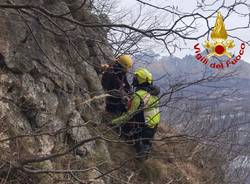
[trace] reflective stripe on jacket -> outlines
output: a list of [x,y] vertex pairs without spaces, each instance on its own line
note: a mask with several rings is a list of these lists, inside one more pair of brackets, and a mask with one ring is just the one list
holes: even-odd
[[151,94],[144,90],[138,90],[133,94],[130,108],[129,108],[128,112],[117,118],[112,121],[112,124],[118,124],[125,123],[132,119],[136,121],[137,122],[143,122],[147,124],[149,128],[154,128],[160,121],[160,113],[158,105],[159,105],[159,100],[157,96],[149,95]]
[[143,104],[141,108],[143,109],[144,118],[145,122],[150,128],[154,128],[160,121],[160,111],[158,106],[159,104],[159,100],[157,96],[154,96],[147,92],[148,91],[143,90],[139,90],[135,92],[135,95],[138,95],[140,98],[140,102],[141,100]]

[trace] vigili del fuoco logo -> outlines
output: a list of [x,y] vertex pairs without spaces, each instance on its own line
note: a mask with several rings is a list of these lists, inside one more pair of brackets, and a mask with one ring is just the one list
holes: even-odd
[[[228,39],[227,31],[226,31],[224,23],[223,18],[220,12],[218,12],[215,25],[210,35],[212,41],[206,40],[203,46],[210,53],[207,55],[202,55],[199,43],[195,44],[194,46],[195,52],[195,56],[196,60],[212,68],[221,69],[229,67],[236,64],[242,57],[244,53],[245,47],[245,43],[241,43],[236,56],[233,56],[229,51],[235,47],[234,41]],[[214,58],[211,56],[218,57],[226,56],[227,57],[223,57],[223,60],[214,61],[210,58]]]

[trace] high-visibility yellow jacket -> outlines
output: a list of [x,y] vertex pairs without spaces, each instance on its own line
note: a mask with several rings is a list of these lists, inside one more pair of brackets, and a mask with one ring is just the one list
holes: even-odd
[[160,123],[160,111],[158,105],[159,107],[159,98],[156,96],[152,95],[148,92],[144,90],[140,89],[133,94],[132,99],[131,105],[127,113],[126,113],[120,117],[117,118],[112,121],[112,124],[117,124],[124,123],[128,121],[132,118],[134,119],[133,117],[139,117],[139,119],[135,118],[135,121],[144,122],[148,127],[153,128]]

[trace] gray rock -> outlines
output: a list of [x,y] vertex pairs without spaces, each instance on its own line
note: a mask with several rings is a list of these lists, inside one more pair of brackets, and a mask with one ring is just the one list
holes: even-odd
[[[83,140],[91,138],[91,136],[86,126],[86,122],[83,121],[81,117],[79,112],[77,111],[76,111],[72,112],[72,113],[68,123],[69,133],[70,134],[72,139],[76,142],[80,142]],[[86,151],[87,150],[88,152],[92,150],[94,146],[94,142],[92,141],[93,142],[89,142],[78,148],[82,151]]]
[[[31,14],[19,13],[17,10],[9,9],[0,10],[0,52],[1,56],[0,71],[0,124],[8,129],[0,129],[0,139],[10,138],[24,134],[34,134],[46,133],[43,135],[29,137],[16,140],[22,149],[18,147],[16,142],[8,141],[0,145],[0,149],[6,149],[8,153],[11,152],[15,155],[22,156],[28,159],[34,156],[46,155],[60,152],[68,149],[74,144],[91,137],[94,130],[84,124],[89,121],[97,123],[101,122],[101,114],[104,109],[104,98],[95,99],[95,97],[103,94],[99,73],[99,68],[100,64],[107,63],[112,59],[112,52],[108,45],[106,36],[107,30],[102,28],[90,28],[82,27],[60,18],[47,17],[37,11],[24,10]],[[56,15],[65,14],[67,18],[85,23],[101,23],[99,17],[91,13],[91,3],[87,0],[85,5],[77,10],[82,1],[80,0],[61,0],[57,1],[49,0],[13,0],[12,2],[16,4],[27,4],[39,6],[46,9],[51,13]],[[56,159],[47,161],[40,164],[33,164],[39,169],[52,169],[59,168],[64,169],[67,158],[75,159],[76,156],[71,152],[64,158],[60,157]],[[79,150],[88,152],[92,155],[100,150],[96,149],[96,142],[92,141],[80,147]],[[109,154],[104,141],[102,144],[103,156],[109,158]],[[12,159],[7,153],[5,157],[0,157],[0,162],[4,159]],[[48,181],[39,176],[40,183],[45,183]],[[52,175],[51,182],[59,175]],[[70,136],[71,140],[66,142],[67,136]],[[105,183],[100,178],[99,183]],[[87,159],[86,162],[93,162]],[[90,166],[95,163],[89,163]],[[94,177],[90,175],[90,179]],[[106,20],[107,18],[101,17]]]

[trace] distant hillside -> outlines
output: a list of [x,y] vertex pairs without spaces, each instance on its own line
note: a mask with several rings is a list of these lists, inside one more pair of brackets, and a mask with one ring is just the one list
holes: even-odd
[[[218,97],[222,94],[227,94],[228,98],[220,98],[221,102],[229,101],[232,107],[232,101],[239,102],[243,109],[249,109],[249,105],[245,102],[249,102],[248,96],[250,95],[250,64],[246,62],[242,61],[231,67],[224,69],[219,70],[210,68],[203,64],[195,60],[194,56],[189,55],[181,59],[173,56],[167,57],[163,57],[159,59],[156,55],[151,57],[147,56],[139,55],[137,57],[138,62],[136,67],[146,67],[154,74],[155,84],[160,85],[163,91],[167,91],[171,86],[179,83],[183,83],[194,82],[207,77],[216,76],[216,78],[206,82],[201,83],[197,85],[193,85],[189,87],[182,90],[181,93],[184,95],[197,95],[203,98],[205,94],[209,98],[210,98],[207,94],[213,94],[213,98]],[[205,101],[201,102],[205,104]]]
[[[156,55],[146,56],[142,54],[136,56],[137,62],[137,67],[147,67],[153,74],[155,79],[154,83],[160,86],[163,94],[168,93],[173,89],[186,83],[198,81],[203,78],[212,77],[210,80],[189,86],[171,95],[166,96],[162,101],[168,101],[162,109],[162,116],[168,123],[182,131],[194,136],[198,137],[202,136],[206,144],[216,144],[210,141],[211,137],[216,137],[216,142],[219,138],[221,143],[216,145],[220,151],[222,144],[225,157],[236,156],[240,158],[245,157],[244,164],[233,161],[230,165],[238,165],[238,169],[230,167],[230,171],[231,175],[235,175],[236,170],[239,171],[238,175],[245,178],[245,183],[250,183],[250,177],[245,174],[250,172],[250,168],[244,165],[250,165],[250,157],[249,153],[250,149],[249,143],[250,137],[250,64],[244,61],[240,61],[235,65],[228,68],[219,70],[210,68],[203,64],[195,60],[195,56],[189,55],[181,59],[173,56],[160,58]],[[245,168],[239,169],[240,165]]]

